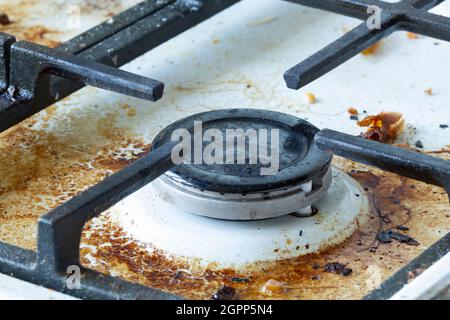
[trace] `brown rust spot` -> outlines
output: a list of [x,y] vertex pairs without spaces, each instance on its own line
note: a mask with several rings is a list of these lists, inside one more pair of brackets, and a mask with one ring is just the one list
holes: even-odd
[[[0,240],[29,249],[35,249],[37,220],[40,216],[127,165],[134,160],[146,154],[149,150],[149,145],[134,137],[123,128],[118,128],[115,122],[116,116],[111,113],[104,116],[94,114],[89,116],[72,113],[59,118],[55,115],[57,107],[51,107],[0,134],[0,210]],[[49,124],[58,124],[60,130],[47,129]]]
[[35,25],[30,27],[24,28],[19,26],[14,23],[8,25],[0,28],[0,32],[4,32],[15,36],[17,40],[26,40],[53,48],[58,46],[61,42],[57,40],[52,40],[52,35],[58,34],[58,31],[50,29],[42,25]]
[[47,27],[40,23],[30,23],[30,17],[33,16],[33,8],[37,6],[38,2],[37,0],[22,0],[20,1],[15,1],[8,3],[0,4],[0,11],[8,17],[9,23],[5,24],[0,24],[0,32],[8,33],[15,36],[19,40],[25,40],[51,47],[56,47],[61,43],[56,39],[60,32]]
[[354,178],[363,186],[366,188],[370,188],[372,189],[377,187],[380,181],[380,178],[369,171],[363,172],[365,171],[352,171],[348,173]]
[[193,298],[200,298],[209,299],[221,286],[227,285],[237,288],[247,285],[247,281],[237,282],[233,279],[244,279],[244,276],[231,270],[212,271],[208,269],[200,274],[196,273],[187,263],[174,262],[168,259],[160,252],[156,250],[151,253],[143,246],[132,240],[127,238],[122,229],[112,222],[107,212],[87,225],[83,232],[82,247],[80,251],[83,265],[91,266],[93,257],[97,263],[94,268],[102,272],[113,275],[118,274],[131,281],[142,283],[147,285]]

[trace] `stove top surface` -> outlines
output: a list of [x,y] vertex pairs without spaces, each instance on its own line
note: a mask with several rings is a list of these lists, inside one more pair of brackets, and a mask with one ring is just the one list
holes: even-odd
[[[285,70],[335,39],[356,24],[356,20],[275,0],[250,0],[242,2],[126,65],[123,69],[162,80],[168,85],[163,99],[155,104],[87,87],[0,135],[1,208],[0,240],[29,249],[36,249],[36,223],[42,214],[147,153],[156,134],[172,122],[195,113],[238,106],[279,111],[306,119],[320,128],[326,127],[352,134],[360,134],[361,130],[346,112],[350,106],[374,115],[384,110],[403,112],[407,125],[397,143],[413,147],[419,139],[424,147],[421,151],[448,159],[448,130],[440,126],[450,124],[447,102],[450,97],[447,88],[450,71],[441,65],[448,61],[449,44],[423,37],[411,39],[403,33],[397,33],[383,41],[377,52],[367,56],[360,55],[298,92],[286,89],[281,77]],[[111,217],[112,211],[105,212],[85,226],[81,250],[82,263],[101,272],[192,298],[208,298],[224,283],[235,287],[241,298],[269,298],[260,289],[268,279],[273,279],[287,284],[289,290],[274,297],[292,298],[361,298],[447,233],[450,228],[450,213],[445,192],[441,189],[335,157],[334,165],[351,175],[367,190],[372,208],[367,223],[361,226],[342,244],[306,258],[284,259],[267,267],[264,273],[255,270],[221,269],[195,273],[186,262],[171,259],[162,251],[149,252],[143,243],[135,240]],[[0,1],[0,7],[18,21],[18,25],[25,24],[32,28],[41,24],[53,31],[39,34],[38,41],[59,41],[72,34],[59,21],[58,15],[44,21],[38,19],[38,6],[21,2],[12,7],[5,1]],[[388,244],[376,244],[376,235],[381,230],[395,229],[399,224],[408,228],[407,234],[420,242],[417,247],[394,241]],[[326,264],[337,261],[354,269],[350,277],[325,272]],[[450,14],[450,4],[445,2],[432,11],[446,15]],[[318,101],[313,104],[303,101],[305,91],[314,92]],[[33,13],[36,19],[24,20],[19,17]],[[60,1],[46,1],[44,5],[51,7]],[[92,20],[100,20],[106,17],[101,15]],[[33,38],[24,32],[23,38]]]

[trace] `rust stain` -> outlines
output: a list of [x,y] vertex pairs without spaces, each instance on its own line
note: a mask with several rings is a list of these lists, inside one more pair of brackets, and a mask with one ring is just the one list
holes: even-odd
[[56,39],[59,34],[59,31],[51,29],[39,23],[33,24],[29,24],[29,17],[34,7],[37,5],[38,1],[34,0],[28,1],[23,0],[21,1],[15,1],[12,3],[0,4],[0,12],[5,13],[11,22],[5,25],[0,25],[0,32],[8,33],[15,36],[19,40],[25,40],[51,47],[56,47],[61,43]]
[[53,48],[58,46],[61,42],[57,40],[52,40],[53,36],[59,33],[58,31],[50,29],[42,25],[36,25],[29,27],[23,27],[14,22],[6,26],[0,26],[0,32],[8,33],[15,36],[17,40],[26,40]]
[[[83,264],[105,274],[118,275],[130,281],[157,288],[193,299],[208,299],[223,285],[235,288],[238,298],[245,299],[357,299],[362,297],[444,235],[450,230],[450,213],[445,192],[441,189],[345,160],[337,157],[333,164],[349,173],[364,186],[369,194],[374,206],[368,224],[360,227],[342,244],[318,253],[273,263],[259,263],[255,270],[243,273],[238,270],[218,270],[214,268],[200,270],[185,262],[171,260],[158,251],[150,253],[146,247],[129,238],[126,233],[111,221],[108,213],[103,214],[87,225],[83,236],[81,254]],[[381,230],[393,229],[398,225],[409,227],[407,234],[419,240],[421,244],[416,247],[394,242],[387,244],[379,244],[376,239],[376,234]],[[326,264],[338,262],[352,269],[352,274],[345,276],[326,272]],[[263,286],[270,280],[285,284],[286,290],[267,293]],[[241,281],[235,279],[246,279]]]
[[[30,249],[36,249],[37,219],[42,215],[127,165],[132,161],[148,153],[150,146],[122,128],[116,127],[116,114],[112,113],[101,116],[97,114],[79,116],[75,113],[59,118],[55,115],[56,107],[51,107],[6,131],[0,135],[0,210],[0,240],[11,244]],[[51,122],[56,123],[64,123],[61,131],[52,131],[46,129]]]
[[363,171],[352,170],[349,174],[354,178],[360,182],[366,189],[369,188],[375,188],[379,185],[380,181],[380,178],[371,172],[369,171]]

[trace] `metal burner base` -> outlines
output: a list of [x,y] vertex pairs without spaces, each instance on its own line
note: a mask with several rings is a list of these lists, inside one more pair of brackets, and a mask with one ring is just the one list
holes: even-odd
[[153,182],[154,192],[162,199],[168,203],[187,212],[208,217],[227,220],[258,220],[277,217],[293,213],[306,217],[312,214],[311,205],[318,201],[326,192],[330,186],[331,182],[331,166],[328,170],[308,181],[293,187],[263,192],[244,194],[238,194],[220,193],[200,190],[177,180],[175,176],[168,174],[162,176]]
[[189,261],[192,268],[200,267],[235,268],[242,270],[255,267],[255,263],[263,261],[269,262],[296,257],[315,252],[340,243],[352,234],[359,224],[363,226],[369,211],[366,194],[360,185],[345,173],[333,167],[331,185],[325,196],[315,205],[318,210],[316,215],[306,218],[299,218],[289,214],[278,218],[255,221],[228,221],[208,218],[188,213],[168,204],[154,190],[152,183],[111,208],[112,217],[131,237],[148,246],[149,250],[157,249],[166,253],[168,257]]

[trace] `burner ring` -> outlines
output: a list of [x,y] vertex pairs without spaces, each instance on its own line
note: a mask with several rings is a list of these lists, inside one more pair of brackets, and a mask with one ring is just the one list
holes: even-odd
[[153,141],[152,148],[156,148],[170,141],[173,132],[178,129],[185,129],[194,135],[194,121],[202,121],[203,130],[214,128],[225,132],[226,129],[266,129],[270,131],[277,128],[279,132],[279,162],[280,168],[276,174],[263,176],[259,174],[260,165],[224,164],[220,165],[194,164],[180,164],[169,171],[164,177],[174,179],[188,187],[192,187],[200,190],[225,194],[239,194],[244,195],[252,193],[268,192],[303,184],[309,182],[316,176],[327,172],[332,159],[331,155],[320,150],[314,142],[314,136],[320,130],[306,121],[287,114],[264,110],[250,109],[228,109],[197,114],[178,121],[165,128]]
[[308,182],[286,188],[269,191],[262,193],[250,193],[245,195],[233,193],[219,193],[207,191],[203,191],[191,186],[184,185],[169,175],[162,176],[153,182],[153,187],[156,194],[167,203],[188,213],[193,213],[197,215],[226,220],[257,220],[273,218],[291,214],[293,214],[298,217],[308,217],[314,215],[310,206],[316,202],[325,195],[331,184],[331,166],[326,171],[321,173]]

